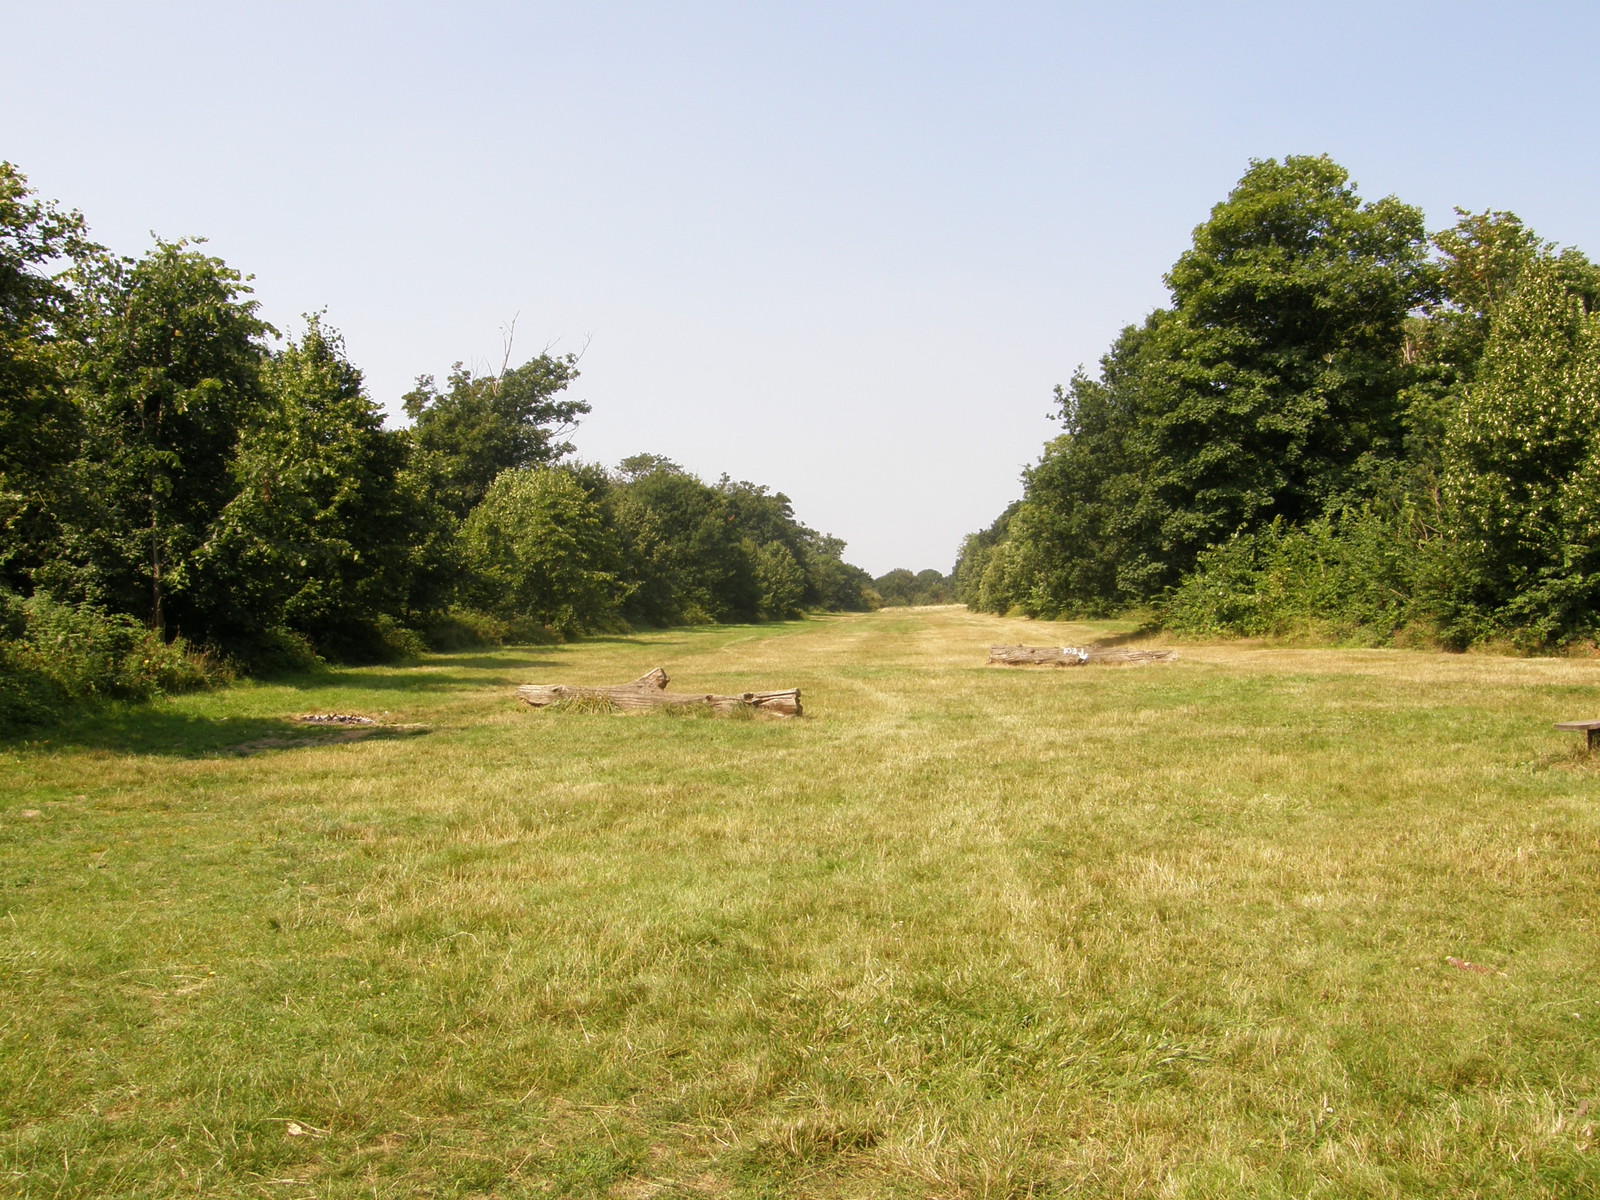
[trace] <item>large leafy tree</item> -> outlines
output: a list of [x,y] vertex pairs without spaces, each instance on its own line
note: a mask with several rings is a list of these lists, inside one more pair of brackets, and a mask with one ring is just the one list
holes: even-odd
[[1058,398],[1066,431],[1027,474],[1024,501],[1006,521],[1005,536],[982,547],[984,563],[963,566],[963,590],[993,608],[1019,607],[1032,615],[1100,611],[1155,597],[1182,577],[1206,548],[1279,520],[1295,525],[1362,498],[1403,450],[1402,388],[1411,375],[1401,353],[1409,313],[1434,293],[1421,212],[1393,198],[1363,203],[1342,168],[1324,156],[1255,161],[1228,198],[1214,208],[1167,276],[1173,305],[1123,333],[1094,378],[1080,372]]
[[807,606],[829,611],[868,611],[878,606],[879,598],[872,587],[872,578],[865,570],[844,560],[846,542],[832,535],[822,534],[816,537],[805,565]]
[[77,456],[80,430],[77,410],[67,391],[73,345],[65,335],[76,304],[68,270],[92,252],[81,215],[37,199],[19,169],[0,161],[0,585],[27,591],[34,571],[59,549],[60,518],[71,504],[70,464]]
[[375,620],[402,613],[410,583],[412,548],[422,519],[421,499],[405,487],[401,476],[406,450],[404,434],[384,429],[382,412],[366,393],[361,372],[348,361],[339,334],[312,315],[302,338],[272,356],[262,367],[264,403],[243,430],[231,463],[236,489],[198,555],[195,590],[206,594],[206,608],[232,615],[231,638],[247,642],[279,624],[307,636],[323,650],[347,659],[375,650]]
[[140,260],[105,260],[92,282],[80,381],[88,437],[86,469],[97,507],[79,530],[80,546],[92,566],[95,587],[115,608],[142,616],[158,632],[174,627],[204,641],[229,622],[228,600],[202,585],[198,555],[238,487],[232,461],[243,430],[258,419],[265,401],[262,373],[270,327],[260,319],[246,278],[189,242],[160,242]]
[[480,606],[506,619],[533,619],[567,636],[594,630],[613,621],[624,590],[617,575],[618,551],[600,508],[573,474],[556,468],[510,469],[497,478],[461,528],[466,561],[475,578],[469,590]]
[[957,599],[972,608],[982,611],[1005,612],[1009,606],[995,603],[986,595],[983,583],[985,574],[997,550],[1008,543],[1011,522],[1022,501],[1013,501],[989,526],[964,538],[952,574]]
[[492,482],[504,471],[554,463],[573,449],[564,438],[590,409],[586,402],[560,396],[577,376],[577,356],[545,354],[497,375],[477,375],[457,362],[442,391],[431,376],[420,376],[414,389],[404,397],[405,411],[412,420],[412,435],[418,468],[438,501],[458,519],[463,519],[485,497]]
[[953,597],[952,580],[935,569],[927,569],[915,573],[905,568],[896,568],[873,580],[873,585],[881,597],[884,606],[928,605],[949,603]]
[[813,586],[807,564],[821,551],[821,535],[796,520],[790,498],[783,493],[746,481],[735,481],[725,474],[716,485],[725,521],[735,527],[745,540],[744,550],[754,564],[758,593],[755,612],[763,618],[784,619],[798,615],[804,607],[821,607],[821,595]]
[[756,581],[758,590],[757,611],[761,617],[771,619],[786,619],[799,616],[806,598],[808,578],[792,551],[781,541],[774,540],[754,547],[753,556]]
[[917,584],[915,573],[907,568],[896,568],[874,579],[873,584],[885,606],[904,606],[914,604]]
[[1324,156],[1255,161],[1227,199],[1216,206],[1168,275],[1175,318],[1169,323],[1157,378],[1165,391],[1154,427],[1155,490],[1163,511],[1160,538],[1169,583],[1207,546],[1280,517],[1292,523],[1308,519],[1361,491],[1374,460],[1398,455],[1401,429],[1398,395],[1406,379],[1400,354],[1406,317],[1433,287],[1421,212],[1393,198],[1361,202],[1344,169]]
[[1453,582],[1464,639],[1496,628],[1513,630],[1535,645],[1553,642],[1595,629],[1600,600],[1600,317],[1588,311],[1583,290],[1572,286],[1571,265],[1544,256],[1523,266],[1515,293],[1496,308],[1477,377],[1449,421],[1443,453],[1445,510],[1458,557]]
[[1407,428],[1407,454],[1411,458],[1417,487],[1428,492],[1437,486],[1446,429],[1483,364],[1493,319],[1515,294],[1526,269],[1540,262],[1592,310],[1600,300],[1600,270],[1576,249],[1561,250],[1538,236],[1511,211],[1468,213],[1457,209],[1457,223],[1431,238],[1437,252],[1437,286],[1422,310],[1408,319],[1403,355],[1414,376],[1402,397]]

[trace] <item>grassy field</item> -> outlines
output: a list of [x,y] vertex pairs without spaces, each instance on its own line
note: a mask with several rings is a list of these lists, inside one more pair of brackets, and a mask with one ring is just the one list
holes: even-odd
[[[34,742],[0,745],[0,1193],[23,1197],[777,1196],[1118,1197],[1586,1197],[1600,1192],[1600,771],[1552,721],[1600,716],[1600,661],[1185,645],[1176,663],[1047,671],[985,669],[990,642],[1073,643],[1115,635],[1116,627],[1028,623],[934,608],[430,658],[423,666],[342,671],[288,685],[254,685],[105,714]],[[808,716],[788,721],[530,712],[510,700],[517,682],[621,682],[661,664],[684,691],[801,686]],[[307,711],[359,712],[425,728],[341,743],[288,723]]]

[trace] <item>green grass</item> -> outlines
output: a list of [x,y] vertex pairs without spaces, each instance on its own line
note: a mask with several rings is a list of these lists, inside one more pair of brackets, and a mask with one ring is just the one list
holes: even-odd
[[[24,1197],[729,1196],[1582,1197],[1600,1192],[1600,771],[1552,721],[1600,715],[1600,662],[1185,645],[1177,663],[1048,671],[985,669],[989,643],[1080,644],[1116,627],[1034,624],[936,608],[437,657],[418,667],[339,671],[295,684],[253,685],[105,713],[37,740],[0,745],[0,1193]],[[726,721],[525,710],[511,701],[518,682],[622,683],[659,664],[688,692],[801,686],[806,719]],[[428,732],[260,750],[259,742],[318,736],[290,720],[308,712],[360,712]],[[1446,955],[1493,967],[1494,975],[1451,968]]]

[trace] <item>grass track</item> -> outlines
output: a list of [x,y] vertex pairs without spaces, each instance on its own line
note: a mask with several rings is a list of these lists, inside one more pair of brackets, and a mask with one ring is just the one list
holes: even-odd
[[[1579,1197],[1600,1194],[1600,774],[1552,721],[1600,714],[1600,662],[1193,645],[1177,663],[1050,672],[983,668],[989,642],[1077,643],[1115,628],[1025,623],[937,608],[440,657],[420,667],[343,671],[293,686],[255,685],[102,715],[35,743],[0,746],[0,1192],[20,1196],[594,1196]],[[617,683],[661,664],[684,691],[801,686],[808,718],[793,722],[529,713],[508,700],[521,681]],[[430,726],[423,736],[231,753],[295,731],[286,716],[352,710]],[[1452,969],[1446,955],[1490,966],[1496,975]]]

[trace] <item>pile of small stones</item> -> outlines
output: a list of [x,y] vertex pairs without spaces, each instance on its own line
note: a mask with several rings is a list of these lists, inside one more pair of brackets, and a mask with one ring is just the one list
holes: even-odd
[[347,726],[358,725],[373,725],[377,723],[373,718],[354,714],[332,713],[325,714],[309,714],[296,717],[297,721],[302,724]]

